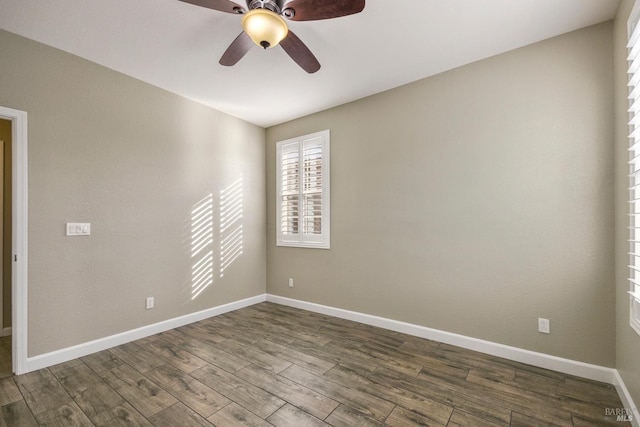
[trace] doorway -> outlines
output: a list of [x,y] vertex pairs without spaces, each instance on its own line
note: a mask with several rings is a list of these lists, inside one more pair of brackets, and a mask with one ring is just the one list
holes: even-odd
[[12,309],[11,298],[11,193],[11,164],[12,124],[10,120],[0,118],[0,378],[13,375],[11,349],[11,313]]
[[[9,278],[9,284],[2,292],[4,302],[1,317],[2,327],[0,331],[0,357],[3,357],[2,347],[7,348],[11,356],[8,371],[15,374],[23,374],[29,371],[27,353],[27,223],[28,216],[27,203],[27,112],[0,106],[0,126],[10,124],[10,136],[4,136],[0,139],[10,139],[4,145],[3,175],[10,174],[8,184],[4,178],[2,204],[3,219],[2,232],[11,236],[9,241],[5,240],[2,245],[3,252],[2,271],[0,275]],[[5,207],[4,197],[11,195],[9,202]],[[9,322],[5,323],[8,315]],[[9,184],[8,195],[6,189]],[[6,214],[8,208],[10,214]]]

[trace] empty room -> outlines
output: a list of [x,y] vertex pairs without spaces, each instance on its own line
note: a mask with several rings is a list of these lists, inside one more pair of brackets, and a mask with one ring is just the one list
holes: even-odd
[[0,280],[0,426],[640,426],[640,113],[640,0],[165,0],[0,0]]

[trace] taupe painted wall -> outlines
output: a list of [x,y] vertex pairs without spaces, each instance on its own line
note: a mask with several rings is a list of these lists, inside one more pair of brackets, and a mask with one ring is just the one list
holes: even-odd
[[11,243],[12,227],[12,219],[11,200],[12,188],[11,184],[12,180],[12,126],[9,120],[0,119],[0,140],[4,142],[3,195],[3,243],[3,257],[2,261],[3,265],[2,293],[3,313],[2,326],[6,328],[12,325],[11,275],[12,261],[11,263],[12,249]]
[[[28,112],[29,152],[29,254],[28,355],[34,356],[241,299],[265,293],[265,162],[264,153],[265,130],[97,65],[24,38],[0,30],[0,105]],[[192,266],[196,259],[191,257],[191,209],[210,194],[213,200],[213,261],[220,259],[219,192],[241,178],[243,191],[243,253],[220,279],[218,262],[214,262],[214,281],[196,300],[191,300]],[[65,222],[91,222],[91,237],[65,237]],[[146,296],[155,296],[155,310],[145,310]]]
[[615,23],[614,36],[615,96],[615,159],[616,171],[615,175],[616,237],[615,247],[616,251],[616,341],[616,366],[637,405],[640,401],[640,337],[629,325],[629,295],[628,268],[629,260],[627,255],[629,248],[627,241],[629,237],[628,228],[628,166],[628,110],[627,67],[627,23],[634,1],[630,0],[621,0]]
[[[613,114],[612,23],[606,23],[561,36],[272,128],[267,129],[267,289],[269,293],[385,317],[567,358],[612,367],[615,361],[614,274]],[[331,128],[331,250],[283,248],[275,247],[275,143],[283,139]],[[550,318],[551,335],[537,333],[537,317]],[[287,287],[287,277],[294,277],[295,288]]]

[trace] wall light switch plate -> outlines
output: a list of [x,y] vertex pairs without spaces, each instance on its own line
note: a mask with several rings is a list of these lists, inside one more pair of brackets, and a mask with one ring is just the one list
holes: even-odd
[[91,234],[91,223],[66,223],[66,236],[86,236]]

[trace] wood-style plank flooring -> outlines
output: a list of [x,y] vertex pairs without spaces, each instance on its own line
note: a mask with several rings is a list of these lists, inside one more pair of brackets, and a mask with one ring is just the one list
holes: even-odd
[[477,426],[620,426],[625,424],[606,417],[607,409],[623,407],[612,386],[534,367],[439,343],[365,325],[268,303],[262,303],[28,374],[0,378],[0,425],[13,426],[262,426]]
[[11,350],[11,344],[12,336],[4,336],[0,338],[0,378],[12,376],[12,366],[11,359],[12,361]]

